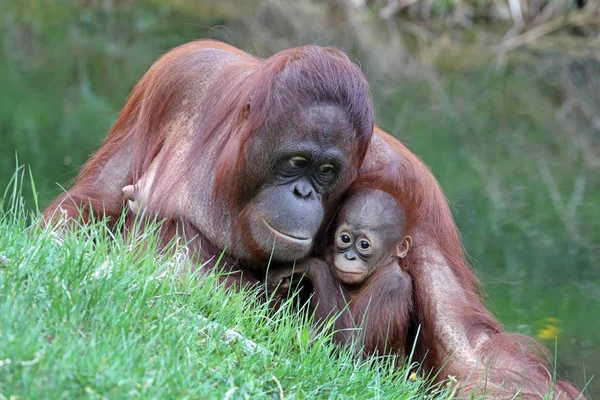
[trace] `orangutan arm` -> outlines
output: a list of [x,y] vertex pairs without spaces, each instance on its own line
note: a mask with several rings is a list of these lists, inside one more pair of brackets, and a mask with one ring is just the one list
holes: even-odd
[[360,327],[355,336],[360,339],[363,355],[377,354],[381,355],[386,354],[402,355],[411,348],[413,342],[407,343],[407,334],[413,312],[413,293],[411,280],[408,274],[402,270],[396,262],[378,271],[352,295],[351,311],[355,324]]
[[411,266],[423,343],[428,353],[426,364],[439,372],[439,380],[455,377],[459,385],[459,395],[468,397],[473,393],[485,393],[495,398],[509,398],[518,393],[521,398],[539,398],[552,392],[555,399],[574,399],[583,397],[576,388],[564,381],[552,383],[552,368],[547,361],[543,348],[532,339],[516,334],[505,332],[498,321],[487,311],[476,288],[459,278],[463,272],[447,262],[442,251],[421,231],[416,240],[420,245],[413,249],[418,253],[415,264]]

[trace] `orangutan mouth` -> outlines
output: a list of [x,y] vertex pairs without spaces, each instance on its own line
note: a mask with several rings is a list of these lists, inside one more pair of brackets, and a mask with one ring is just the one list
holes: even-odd
[[304,244],[310,243],[312,240],[311,236],[307,238],[295,236],[287,233],[282,232],[274,228],[263,218],[263,221],[267,228],[273,233],[275,237],[278,237],[284,240]]
[[352,271],[348,271],[341,269],[338,268],[338,272],[347,275],[362,275],[366,273],[362,271],[358,272]]

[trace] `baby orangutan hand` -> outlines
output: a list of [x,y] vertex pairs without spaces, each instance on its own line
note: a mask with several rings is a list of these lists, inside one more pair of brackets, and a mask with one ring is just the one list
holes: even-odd
[[269,287],[278,287],[281,289],[288,289],[291,283],[295,282],[298,283],[308,271],[310,263],[298,263],[291,265],[279,265],[269,269],[266,281]]

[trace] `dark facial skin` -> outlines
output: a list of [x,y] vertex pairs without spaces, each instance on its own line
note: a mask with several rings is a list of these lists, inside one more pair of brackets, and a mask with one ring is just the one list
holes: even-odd
[[411,242],[410,236],[404,236],[405,224],[406,220],[403,209],[391,195],[378,190],[365,189],[356,192],[344,202],[337,218],[337,228],[334,241],[335,254],[334,263],[336,274],[343,283],[353,285],[361,284],[381,266],[387,265],[394,256],[404,257],[410,248]]
[[315,236],[320,228],[326,214],[330,211],[356,171],[356,167],[351,165],[352,145],[348,139],[352,134],[352,125],[347,121],[345,112],[341,108],[331,105],[314,105],[298,112],[293,116],[282,116],[250,146],[246,154],[246,160],[255,160],[248,170],[247,181],[259,183],[250,191],[256,193],[243,208],[242,213],[250,238],[252,251],[260,258],[273,252],[273,260],[292,261],[305,257],[311,250]]
[[[412,238],[404,233],[406,229],[406,218],[403,207],[396,201],[394,197],[382,191],[373,189],[363,189],[355,192],[343,202],[336,219],[337,228],[332,246],[325,258],[332,264],[334,272],[343,284],[350,285],[361,285],[378,270],[394,265],[398,265],[397,259],[406,257],[409,250],[412,245]],[[287,289],[293,276],[300,276],[308,272],[311,262],[281,266],[270,271],[268,281],[274,285],[281,284],[283,288]]]

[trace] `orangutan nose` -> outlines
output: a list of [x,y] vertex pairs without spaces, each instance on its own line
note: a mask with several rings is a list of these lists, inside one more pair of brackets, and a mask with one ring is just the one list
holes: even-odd
[[307,182],[301,181],[294,184],[294,195],[302,199],[307,199],[312,195],[313,191],[312,185]]
[[355,252],[351,250],[345,253],[345,258],[348,260],[352,261],[356,259],[357,257]]

